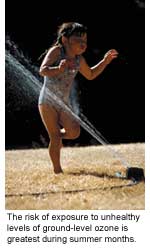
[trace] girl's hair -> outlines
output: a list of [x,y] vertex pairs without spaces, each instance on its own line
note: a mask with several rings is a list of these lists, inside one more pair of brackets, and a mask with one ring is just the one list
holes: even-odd
[[62,36],[64,36],[68,38],[72,36],[73,35],[80,37],[84,34],[87,33],[87,27],[86,27],[82,24],[74,22],[67,22],[65,23],[64,23],[60,26],[59,27],[57,33],[57,40],[55,44],[55,45],[62,44]]
[[[66,22],[64,23],[60,26],[58,27],[57,34],[57,38],[56,42],[51,46],[62,45],[62,36],[64,36],[68,38],[72,36],[73,35],[80,37],[84,34],[87,33],[87,27],[82,24],[75,22]],[[46,54],[49,49],[48,49],[43,53],[42,53],[38,59],[39,60]]]

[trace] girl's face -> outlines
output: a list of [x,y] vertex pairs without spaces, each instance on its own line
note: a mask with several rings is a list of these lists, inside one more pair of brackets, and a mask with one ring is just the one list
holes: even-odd
[[72,36],[68,38],[68,43],[70,47],[70,48],[73,52],[74,54],[79,55],[85,52],[85,51],[87,47],[87,35],[86,33],[81,36],[77,36],[73,35]]

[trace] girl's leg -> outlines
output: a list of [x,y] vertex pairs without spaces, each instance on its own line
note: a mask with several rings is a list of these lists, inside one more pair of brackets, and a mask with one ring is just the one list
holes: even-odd
[[60,124],[62,125],[65,130],[65,132],[62,132],[62,138],[65,139],[74,139],[78,137],[79,137],[80,133],[80,126],[78,122],[69,114],[65,112],[61,111],[60,116]]
[[60,151],[62,143],[62,139],[60,130],[59,121],[59,117],[57,111],[52,107],[45,104],[41,105],[39,105],[39,111],[43,122],[45,126],[50,138],[49,148],[49,153],[54,169],[54,171],[57,175],[57,173],[61,173],[62,171],[60,163]]

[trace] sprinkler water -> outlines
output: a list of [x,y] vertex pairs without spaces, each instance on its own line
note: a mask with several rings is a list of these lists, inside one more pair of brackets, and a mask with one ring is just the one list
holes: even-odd
[[[105,146],[107,146],[107,148],[114,157],[117,158],[126,169],[126,175],[124,176],[119,172],[115,173],[116,177],[134,180],[139,181],[144,180],[144,172],[142,168],[135,167],[131,167],[118,151],[117,151],[110,146],[111,145],[102,135],[89,121],[84,115],[80,113],[80,116],[79,116],[73,112],[71,108],[67,105],[53,92],[48,89],[47,88],[47,93],[49,97],[50,101],[56,105],[64,111],[70,114],[82,127],[100,143]],[[30,99],[34,99],[33,98],[37,99],[42,86],[42,83],[25,67],[15,58],[10,54],[6,52],[6,59],[8,63],[9,68],[7,69],[11,70],[11,66],[13,68],[12,72],[13,71],[16,78],[15,78],[16,83],[18,83],[18,87],[22,87],[22,90],[26,92]],[[21,85],[19,79],[18,81],[19,75],[17,78],[17,74],[20,74],[20,78],[22,78],[24,83]]]

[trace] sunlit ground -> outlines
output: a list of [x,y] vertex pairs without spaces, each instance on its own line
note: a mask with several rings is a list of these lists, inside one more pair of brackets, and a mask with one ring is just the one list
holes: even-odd
[[[70,209],[79,210],[88,209],[86,210],[115,209],[144,209],[145,207],[144,197],[145,193],[145,185],[143,181],[135,185],[130,185],[132,184],[131,180],[116,178],[115,173],[120,170],[124,176],[126,171],[126,170],[119,160],[115,158],[107,147],[99,145],[100,146],[78,147],[66,147],[62,148],[61,155],[62,167],[65,173],[60,175],[54,175],[51,163],[49,158],[47,149],[15,150],[6,151],[6,209],[17,210],[25,209],[40,210],[50,210],[54,209],[63,210]],[[139,167],[144,169],[144,156],[145,148],[144,143],[138,143],[134,144],[129,144],[111,145],[110,147],[114,150],[122,154],[131,167]]]

